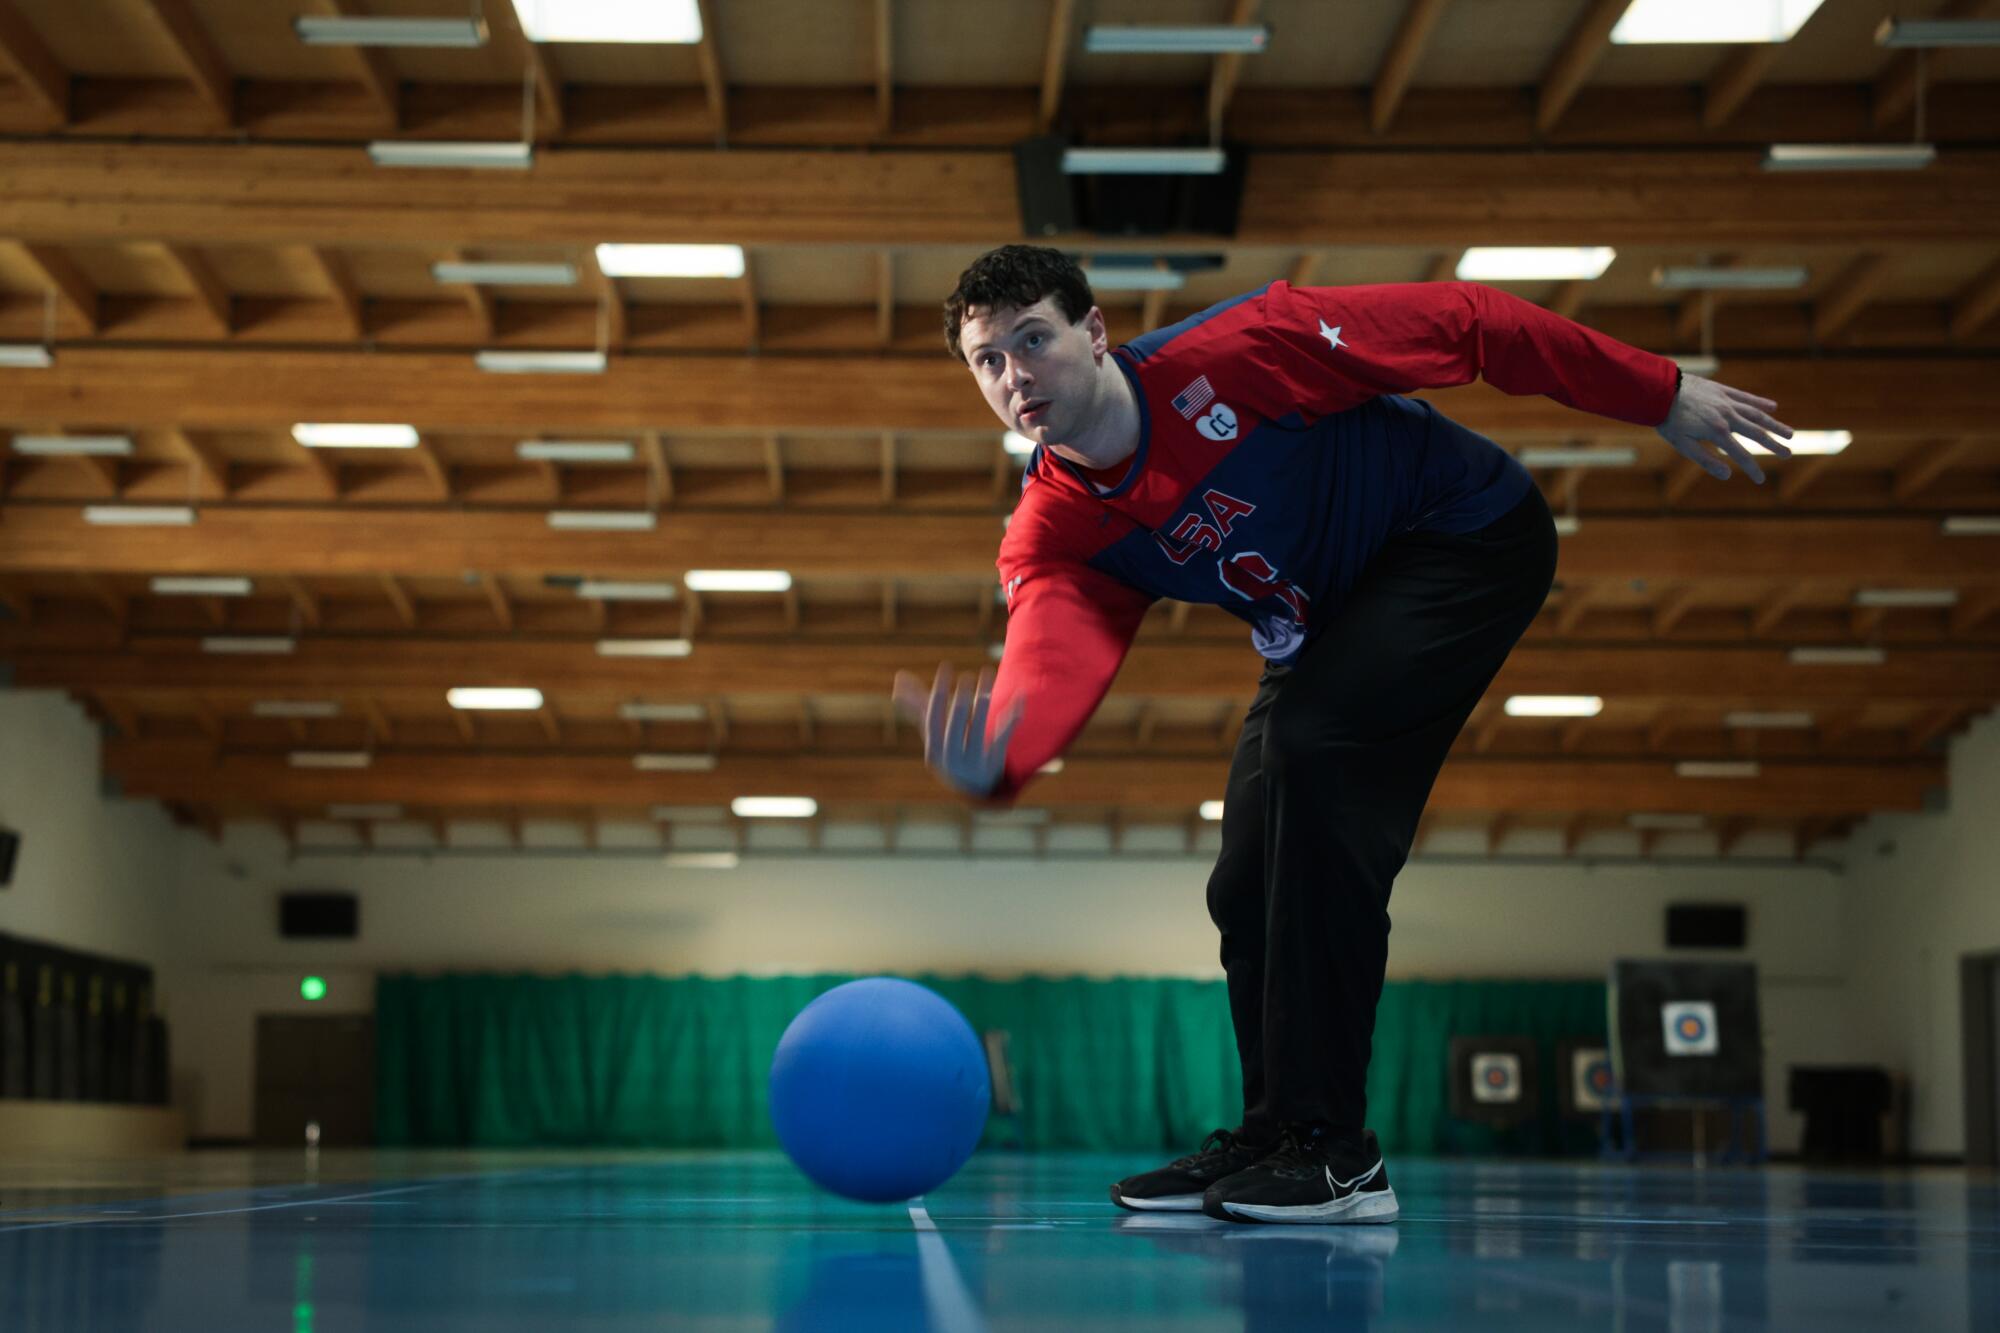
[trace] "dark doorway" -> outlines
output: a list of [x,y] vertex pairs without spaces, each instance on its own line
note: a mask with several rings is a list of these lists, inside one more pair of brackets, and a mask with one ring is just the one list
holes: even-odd
[[255,1141],[257,1146],[300,1147],[312,1144],[323,1147],[373,1146],[374,1137],[375,1059],[372,1015],[260,1015],[257,1020],[255,1062]]
[[2000,954],[1966,955],[1961,961],[1962,1028],[1964,1048],[1965,1125],[1966,1161],[1969,1166],[2000,1167]]

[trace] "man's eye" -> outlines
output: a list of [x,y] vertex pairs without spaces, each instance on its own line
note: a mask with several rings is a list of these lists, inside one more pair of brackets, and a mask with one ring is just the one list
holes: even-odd
[[1039,334],[1030,334],[1026,340],[1028,346],[1032,348],[1039,345],[1043,339],[1043,335]]

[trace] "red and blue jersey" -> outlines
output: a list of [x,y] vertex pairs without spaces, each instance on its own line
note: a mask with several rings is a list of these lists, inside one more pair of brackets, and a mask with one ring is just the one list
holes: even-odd
[[1147,609],[1159,598],[1219,606],[1249,623],[1255,650],[1274,663],[1295,659],[1339,606],[1368,562],[1393,534],[1410,531],[1469,532],[1498,519],[1524,497],[1533,480],[1507,451],[1403,393],[1485,380],[1510,394],[1544,394],[1571,407],[1640,425],[1658,425],[1670,411],[1678,378],[1673,361],[1623,344],[1491,288],[1461,282],[1301,289],[1280,281],[1132,341],[1111,353],[1137,397],[1141,429],[1133,458],[1104,473],[1093,473],[1040,448],[1032,457],[996,563],[1009,608],[1007,637],[995,688],[995,717],[1019,696],[1025,705],[995,798],[1011,800],[1031,776],[1072,742],[1107,691]]

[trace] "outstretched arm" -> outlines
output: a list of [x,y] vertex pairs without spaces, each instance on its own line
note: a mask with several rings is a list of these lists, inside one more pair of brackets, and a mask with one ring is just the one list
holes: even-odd
[[1276,282],[1266,293],[1263,331],[1271,368],[1302,405],[1323,414],[1346,409],[1381,394],[1455,386],[1480,378],[1511,394],[1540,394],[1583,411],[1657,429],[1674,448],[1720,478],[1730,475],[1725,454],[1761,484],[1763,472],[1736,436],[1743,436],[1782,458],[1790,430],[1770,415],[1777,404],[1696,376],[1682,376],[1672,360],[1630,346],[1499,290],[1474,283],[1454,282],[1300,289]]

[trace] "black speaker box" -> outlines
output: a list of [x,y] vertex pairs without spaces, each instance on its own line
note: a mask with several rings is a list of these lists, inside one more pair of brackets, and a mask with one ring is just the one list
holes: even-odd
[[1754,964],[1621,960],[1613,965],[1609,997],[1614,1069],[1619,1090],[1639,1096],[1753,1097],[1762,1095],[1762,1053],[1756,970]]
[[0,829],[0,887],[5,887],[11,883],[21,840],[20,835],[10,830]]
[[355,938],[358,933],[358,899],[354,894],[342,892],[295,892],[282,894],[280,900],[280,935],[287,938]]
[[1747,939],[1747,910],[1739,904],[1673,903],[1666,907],[1666,945],[1670,948],[1742,949]]

